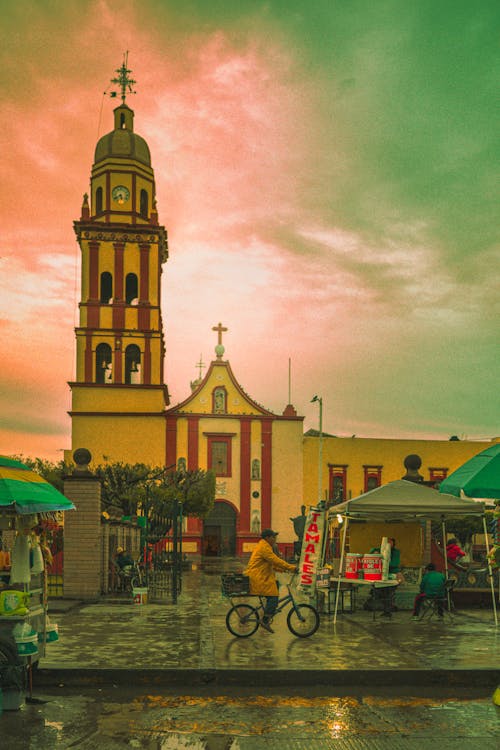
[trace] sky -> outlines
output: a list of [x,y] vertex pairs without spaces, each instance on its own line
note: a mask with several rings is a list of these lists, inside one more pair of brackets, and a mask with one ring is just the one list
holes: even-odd
[[83,193],[87,193],[96,140],[113,128],[113,99],[103,96],[127,49],[136,93],[126,101],[135,111],[134,129],[148,141],[155,171],[159,217],[168,230],[170,256],[163,273],[162,289],[166,347],[166,378],[173,406],[188,397],[200,355],[207,366],[214,357],[215,325],[223,322],[225,355],[244,390],[265,407],[281,414],[290,397],[307,429],[320,426],[315,394],[323,398],[323,430],[341,436],[448,439],[452,435],[475,440],[500,435],[498,380],[498,149],[496,107],[500,5],[492,0],[376,0],[140,0],[3,0],[0,24],[2,184],[0,254],[0,332],[3,354],[0,375],[0,452],[59,460],[70,445],[70,381],[75,377],[75,339],[80,283],[79,250],[71,223],[79,218]]

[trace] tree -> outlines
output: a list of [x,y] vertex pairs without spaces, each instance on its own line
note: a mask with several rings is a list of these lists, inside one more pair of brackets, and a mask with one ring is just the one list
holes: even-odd
[[[182,502],[183,514],[203,518],[208,514],[214,505],[215,495],[215,474],[211,471],[206,471],[199,469],[188,471],[166,469],[165,467],[151,467],[141,463],[129,464],[119,462],[93,467],[93,473],[101,482],[101,507],[105,511],[112,507],[119,509],[123,515],[137,515],[139,509],[148,514],[150,528],[157,528],[157,533],[161,536],[168,532],[171,526],[175,501]],[[62,461],[55,463],[39,458],[14,457],[42,476],[59,490],[63,492],[64,476],[69,473],[69,467]]]
[[62,460],[58,462],[52,462],[46,459],[25,457],[21,455],[15,455],[13,458],[20,461],[33,471],[41,476],[62,493],[63,492],[64,476],[68,472],[68,468]]
[[145,483],[140,487],[141,504],[148,517],[149,536],[151,540],[158,539],[167,534],[170,530],[176,510],[176,501],[182,504],[182,514],[203,518],[208,514],[214,505],[215,497],[215,474],[211,471],[198,470],[184,471],[176,470],[162,473],[158,476],[161,469],[151,471],[151,475],[157,478]]
[[132,465],[119,462],[114,464],[99,465],[93,469],[93,473],[101,482],[101,508],[106,511],[113,506],[121,509],[123,515],[137,515],[138,504],[142,501],[142,488],[152,473],[152,469],[146,465],[140,463]]
[[[483,532],[482,517],[475,516],[476,517],[451,518],[446,520],[446,531],[456,536],[461,544],[464,545],[470,542],[474,534]],[[441,539],[442,535],[442,527],[440,522],[436,521],[432,521],[432,532],[435,539]]]

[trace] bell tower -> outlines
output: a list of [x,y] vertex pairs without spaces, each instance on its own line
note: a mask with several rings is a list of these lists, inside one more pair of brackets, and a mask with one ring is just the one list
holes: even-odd
[[112,83],[118,86],[122,102],[114,109],[114,128],[97,142],[90,180],[90,199],[85,193],[80,218],[73,224],[81,252],[81,290],[79,306],[79,324],[76,330],[76,381],[69,384],[72,392],[72,450],[83,447],[90,450],[96,463],[121,462],[163,465],[165,458],[165,409],[169,402],[168,389],[164,382],[164,338],[161,311],[161,281],[162,265],[168,258],[167,232],[159,223],[155,195],[155,183],[149,148],[145,140],[134,131],[134,112],[126,103],[127,94],[134,93],[126,56]]

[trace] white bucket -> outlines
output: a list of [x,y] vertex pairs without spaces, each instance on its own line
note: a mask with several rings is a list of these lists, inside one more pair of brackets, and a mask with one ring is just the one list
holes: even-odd
[[135,588],[132,590],[133,596],[133,603],[137,605],[142,605],[147,604],[148,596],[148,588]]
[[373,553],[374,554],[365,554],[363,557],[363,571],[365,580],[382,580],[382,555]]

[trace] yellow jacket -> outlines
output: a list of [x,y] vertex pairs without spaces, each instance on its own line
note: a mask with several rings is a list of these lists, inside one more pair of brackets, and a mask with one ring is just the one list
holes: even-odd
[[250,584],[250,593],[265,596],[278,596],[278,590],[273,570],[286,571],[294,572],[296,567],[286,562],[273,553],[271,545],[265,539],[261,539],[253,551],[244,574],[249,576]]

